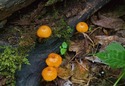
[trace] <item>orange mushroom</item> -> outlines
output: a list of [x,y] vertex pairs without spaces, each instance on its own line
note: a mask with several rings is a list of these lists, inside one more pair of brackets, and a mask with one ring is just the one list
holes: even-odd
[[76,30],[81,33],[87,32],[88,30],[88,25],[84,22],[79,22],[76,26]]
[[46,58],[46,63],[48,66],[59,67],[61,65],[62,61],[62,57],[59,55],[55,53],[50,53],[48,56],[47,60]]
[[48,81],[52,81],[52,80],[56,79],[57,75],[57,71],[56,68],[52,67],[47,67],[43,69],[41,74],[44,80]]
[[92,43],[92,46],[94,46],[94,42],[93,41],[85,32],[87,32],[89,29],[88,24],[84,22],[79,22],[76,26],[76,30],[84,35],[84,37],[88,38]]
[[37,31],[37,36],[41,38],[47,38],[51,36],[52,32],[52,31],[50,27],[46,25],[43,25],[39,27]]

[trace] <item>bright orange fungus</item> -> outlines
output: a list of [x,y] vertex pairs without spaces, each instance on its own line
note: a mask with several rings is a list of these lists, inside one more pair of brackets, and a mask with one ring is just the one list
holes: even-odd
[[37,36],[41,38],[47,38],[51,36],[52,32],[52,31],[50,27],[46,25],[43,25],[39,27],[37,31]]
[[81,33],[87,32],[88,30],[88,25],[84,22],[79,22],[76,26],[76,30]]
[[47,81],[51,81],[55,79],[56,79],[57,75],[57,71],[56,68],[52,67],[47,67],[43,69],[42,74],[43,79]]
[[46,58],[46,63],[48,66],[59,67],[61,65],[62,61],[62,57],[59,55],[55,53],[50,53],[48,56],[47,60]]

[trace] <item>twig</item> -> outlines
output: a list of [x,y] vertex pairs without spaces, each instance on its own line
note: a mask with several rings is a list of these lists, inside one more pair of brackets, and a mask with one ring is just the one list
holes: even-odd
[[85,37],[89,39],[92,44],[92,46],[94,46],[94,42],[93,41],[86,33],[82,33],[84,36]]
[[78,60],[76,59],[74,60],[83,68],[87,71],[89,71],[86,67],[82,65],[84,63],[82,62],[78,62]]

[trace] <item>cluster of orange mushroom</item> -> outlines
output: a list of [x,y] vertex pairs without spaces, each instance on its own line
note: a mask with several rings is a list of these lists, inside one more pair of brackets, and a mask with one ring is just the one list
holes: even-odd
[[[62,58],[59,54],[55,53],[50,53],[47,58],[45,62],[46,62],[47,65],[48,66],[43,69],[41,74],[44,80],[49,81],[51,81],[57,78],[57,71],[58,67],[62,64]],[[43,25],[39,27],[37,31],[37,36],[40,38],[49,38],[51,36],[52,32],[52,31],[50,27],[46,25]],[[84,22],[79,22],[76,26],[76,30],[81,33],[87,32],[88,30],[88,25]]]
[[50,53],[47,58],[46,61],[45,61],[48,66],[49,67],[44,68],[42,72],[42,77],[45,78],[43,79],[47,81],[51,81],[55,79],[56,79],[57,75],[57,70],[59,66],[60,66],[62,62],[62,58],[59,54],[55,53]]

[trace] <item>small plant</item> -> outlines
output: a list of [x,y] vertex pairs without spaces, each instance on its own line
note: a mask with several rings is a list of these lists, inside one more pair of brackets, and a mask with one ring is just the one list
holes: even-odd
[[28,55],[25,55],[18,51],[18,48],[15,48],[11,46],[0,46],[0,75],[4,76],[7,80],[6,82],[6,86],[15,86],[15,75],[16,71],[21,69],[21,65],[24,63],[25,64],[29,64],[29,62],[27,58],[25,57]]
[[108,65],[113,68],[118,68],[122,69],[122,73],[115,83],[114,84],[113,86],[116,86],[117,84],[120,80],[125,74],[125,48],[120,44],[116,42],[114,42],[110,44],[106,47],[105,51],[100,52],[95,55],[98,57]]
[[64,41],[60,47],[60,53],[61,55],[65,55],[65,54],[67,50],[68,46],[69,45],[65,42]]

